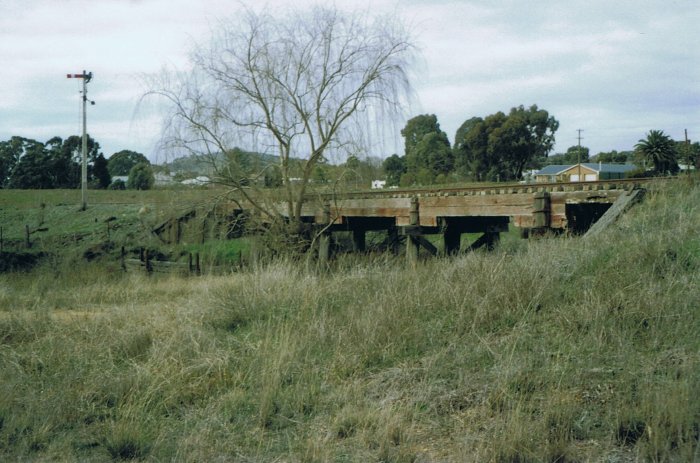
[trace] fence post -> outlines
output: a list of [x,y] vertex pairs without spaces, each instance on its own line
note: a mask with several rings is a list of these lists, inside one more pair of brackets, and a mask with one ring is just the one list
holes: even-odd
[[125,261],[126,251],[124,246],[122,246],[121,249],[120,258],[120,262],[122,270],[126,272],[126,265]]
[[26,248],[30,248],[31,247],[30,236],[29,225],[26,224],[25,227],[25,240]]
[[200,259],[200,255],[197,251],[196,256],[196,275],[199,276],[201,275]]

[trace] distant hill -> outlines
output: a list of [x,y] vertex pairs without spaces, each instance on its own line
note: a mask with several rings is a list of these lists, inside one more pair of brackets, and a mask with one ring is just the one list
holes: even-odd
[[[177,174],[202,175],[208,176],[212,175],[213,168],[213,164],[222,165],[225,161],[223,153],[218,153],[211,156],[193,154],[175,159],[160,165],[171,173]],[[261,153],[244,151],[236,148],[236,155],[245,159],[244,163],[254,166],[259,165],[276,164],[280,161],[278,156]]]

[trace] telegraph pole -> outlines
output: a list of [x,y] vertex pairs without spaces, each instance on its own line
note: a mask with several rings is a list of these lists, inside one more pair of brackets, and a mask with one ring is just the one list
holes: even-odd
[[685,159],[686,165],[686,172],[689,176],[690,174],[690,141],[688,138],[688,133],[687,129],[684,130],[685,138],[685,145],[686,161]]
[[582,136],[581,138],[581,133],[584,129],[577,129],[578,133],[578,147],[577,151],[578,159],[578,174],[579,182],[582,182],[581,175],[581,142]]
[[[87,83],[91,80],[93,76],[92,72],[86,72],[85,70],[80,74],[67,74],[67,78],[78,78],[83,79],[82,102],[82,157],[81,180],[81,210],[86,210],[87,206],[87,142],[86,119],[86,105],[88,100],[87,97]],[[94,100],[89,102],[94,105]]]

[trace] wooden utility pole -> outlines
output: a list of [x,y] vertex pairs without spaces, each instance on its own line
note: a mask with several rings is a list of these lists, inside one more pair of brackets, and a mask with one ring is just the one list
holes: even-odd
[[689,176],[690,174],[690,142],[688,138],[688,132],[686,128],[684,131],[685,136],[685,140],[686,162],[686,172]]
[[578,147],[577,151],[578,159],[578,181],[582,183],[581,174],[581,139],[582,139],[581,135],[582,129],[577,129],[578,133]]

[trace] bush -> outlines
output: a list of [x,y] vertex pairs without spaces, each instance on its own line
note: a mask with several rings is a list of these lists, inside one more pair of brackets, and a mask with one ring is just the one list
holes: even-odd
[[126,184],[123,180],[119,179],[116,179],[110,184],[108,188],[111,190],[126,190]]
[[149,190],[155,185],[155,178],[151,166],[145,163],[138,163],[130,170],[126,188],[138,190]]

